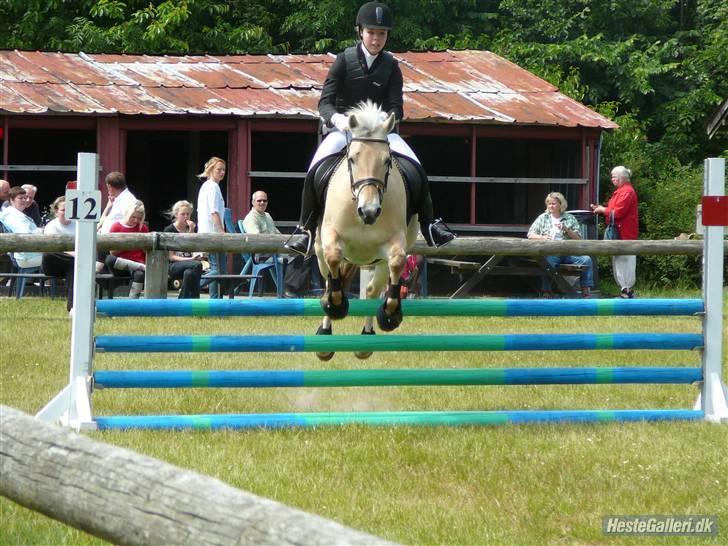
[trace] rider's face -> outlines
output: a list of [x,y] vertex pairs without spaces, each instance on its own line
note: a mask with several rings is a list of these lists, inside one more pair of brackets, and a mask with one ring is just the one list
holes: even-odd
[[388,36],[388,31],[379,29],[363,28],[361,35],[363,44],[371,55],[376,55],[380,53],[385,46]]

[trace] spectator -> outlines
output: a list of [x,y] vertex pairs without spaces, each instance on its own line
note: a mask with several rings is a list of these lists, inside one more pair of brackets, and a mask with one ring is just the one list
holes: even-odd
[[[145,265],[145,251],[137,249],[112,252],[105,259],[106,267],[116,276],[131,276],[132,282],[128,298],[137,299],[141,297],[144,289]],[[145,214],[145,209],[142,201],[136,200],[128,209],[125,219],[121,222],[115,222],[110,228],[109,233],[149,233],[148,227],[144,224]]]
[[[70,312],[73,306],[73,286],[74,280],[75,254],[73,251],[59,252],[43,253],[41,269],[46,275],[64,278],[66,283],[67,297],[67,310]],[[44,228],[44,233],[50,235],[75,235],[75,222],[65,219],[65,212],[66,204],[64,195],[54,199],[51,209],[54,217]]]
[[34,199],[37,193],[37,187],[31,184],[25,184],[20,187],[26,190],[26,208],[23,212],[35,222],[36,226],[41,227],[42,225],[42,220],[38,203]]
[[[323,86],[318,105],[319,113],[330,130],[313,157],[304,181],[299,225],[294,233],[304,236],[285,243],[289,249],[307,256],[312,248],[320,212],[319,200],[313,179],[316,169],[323,159],[340,152],[347,145],[348,118],[344,112],[367,99],[379,105],[383,111],[394,115],[397,122],[403,117],[403,76],[397,60],[384,48],[393,25],[393,17],[390,8],[381,2],[372,1],[362,5],[357,14],[355,23],[360,42],[338,54],[331,66]],[[419,199],[413,206],[419,217],[421,231],[429,246],[442,246],[456,237],[440,220],[434,220],[433,206],[427,177],[413,151],[397,133],[389,133],[388,138],[391,150],[413,165],[420,175]]]
[[405,267],[402,276],[403,283],[401,289],[401,298],[413,299],[422,295],[421,273],[424,262],[424,256],[420,255],[408,255]]
[[[169,251],[169,279],[181,281],[179,299],[200,299],[200,282],[202,274],[202,254],[182,251]],[[168,215],[173,219],[173,223],[164,228],[165,233],[195,233],[196,224],[191,219],[193,206],[190,202],[183,200],[175,203]]]
[[298,253],[293,260],[289,260],[286,269],[284,281],[285,293],[285,298],[299,298],[311,288],[316,289],[320,289],[323,284],[323,280],[318,265],[318,261],[316,255],[304,257]]
[[[198,233],[225,233],[223,220],[225,204],[219,185],[226,173],[226,162],[218,157],[211,157],[205,164],[203,172],[198,177],[205,178],[198,195]],[[225,274],[227,270],[227,256],[223,253],[209,253],[210,269],[207,275],[216,275]],[[209,298],[220,298],[219,283],[214,280],[209,280]],[[203,277],[203,284],[206,278]]]
[[[594,213],[604,215],[609,222],[613,214],[620,240],[637,240],[639,231],[638,220],[638,200],[636,192],[631,183],[631,171],[623,166],[617,166],[611,170],[611,181],[616,188],[606,206],[592,204],[591,208]],[[635,298],[633,288],[636,281],[636,255],[621,255],[612,257],[613,276],[617,284],[621,289],[619,297],[627,299]]]
[[3,179],[0,179],[0,209],[3,209],[9,206],[9,201],[8,203],[10,186],[9,182]]
[[255,234],[279,234],[280,232],[277,228],[270,214],[266,211],[268,204],[268,195],[263,191],[255,191],[252,197],[252,208],[246,216],[243,223],[246,233]]
[[[581,239],[578,220],[572,215],[565,212],[569,204],[560,192],[552,192],[547,195],[545,200],[546,211],[537,217],[529,229],[527,237],[531,239],[561,240],[568,239]],[[581,296],[585,298],[590,297],[590,290],[593,285],[593,262],[591,256],[544,256],[553,269],[560,264],[571,264],[588,266],[581,272],[580,279]],[[546,297],[552,297],[552,280],[547,276],[542,276],[542,294]]]
[[[5,207],[0,213],[0,219],[7,230],[12,233],[23,234],[41,233],[42,231],[33,221],[33,220],[24,214],[27,199],[26,190],[21,187],[16,186],[10,188],[8,194],[9,206]],[[24,268],[36,268],[40,267],[42,259],[42,253],[36,252],[14,252],[13,256],[19,267]]]
[[128,189],[125,177],[121,172],[114,171],[109,173],[105,178],[105,182],[108,194],[108,200],[97,227],[99,233],[105,234],[110,232],[112,226],[117,222],[123,222],[130,207],[137,201],[135,196]]

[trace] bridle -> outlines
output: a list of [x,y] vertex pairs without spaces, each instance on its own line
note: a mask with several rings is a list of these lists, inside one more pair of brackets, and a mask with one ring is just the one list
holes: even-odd
[[[350,180],[350,185],[352,193],[352,200],[357,202],[360,193],[365,186],[371,185],[375,186],[378,192],[380,203],[387,190],[388,179],[392,166],[392,156],[389,142],[386,138],[364,137],[352,137],[347,140],[347,163]],[[385,176],[383,181],[377,178],[371,177],[360,179],[355,181],[353,174],[353,162],[350,156],[350,144],[353,142],[369,142],[382,143],[387,145],[389,160]]]

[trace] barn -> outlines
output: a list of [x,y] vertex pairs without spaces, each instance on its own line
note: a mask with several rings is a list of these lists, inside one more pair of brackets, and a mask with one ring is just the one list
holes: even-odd
[[[318,96],[333,55],[159,56],[41,52],[0,50],[0,128],[2,139],[0,171],[13,186],[29,182],[39,187],[38,202],[43,208],[64,191],[66,181],[73,179],[77,152],[98,152],[101,162],[100,183],[109,171],[124,171],[133,192],[145,202],[151,229],[160,229],[167,223],[162,214],[176,199],[196,200],[199,183],[197,176],[207,158],[216,155],[228,160],[228,174],[221,188],[236,219],[248,212],[251,192],[263,188],[271,199],[269,211],[283,227],[292,227],[297,219],[302,180],[319,138]],[[405,79],[405,117],[399,131],[415,150],[431,177],[435,212],[460,233],[514,235],[523,234],[534,217],[543,210],[543,198],[548,191],[562,191],[574,210],[597,200],[601,133],[617,127],[613,122],[559,92],[554,86],[490,51],[457,51],[396,53]]]

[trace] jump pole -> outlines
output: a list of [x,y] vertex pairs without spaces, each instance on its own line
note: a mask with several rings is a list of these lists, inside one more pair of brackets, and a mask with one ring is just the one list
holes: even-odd
[[702,381],[702,369],[695,367],[618,367],[611,368],[593,367],[583,368],[426,369],[368,369],[346,370],[224,370],[220,371],[198,370],[194,371],[166,370],[161,371],[147,370],[95,371],[94,376],[94,389],[115,388],[260,388],[408,386],[524,385],[626,384],[690,384]]
[[93,357],[93,336],[95,313],[95,292],[96,231],[98,220],[101,214],[101,194],[97,188],[98,180],[98,165],[97,154],[89,153],[79,153],[77,163],[77,190],[68,187],[66,194],[67,218],[76,220],[74,278],[74,309],[73,307],[69,384],[46,405],[35,417],[42,421],[52,423],[59,422],[76,430],[96,428],[91,411],[90,386]]
[[511,334],[420,335],[375,336],[345,335],[330,336],[302,335],[213,336],[205,335],[183,336],[96,336],[96,351],[114,353],[223,352],[279,352],[286,353],[299,352],[420,351],[539,351],[568,350],[694,350],[703,348],[704,339],[702,334],[666,333],[619,333],[615,334]]
[[[468,317],[585,316],[691,316],[704,314],[703,299],[592,299],[558,300],[488,299],[402,300],[403,315],[407,316]],[[153,316],[167,317],[278,316],[319,317],[324,315],[318,299],[249,298],[245,299],[199,299],[99,300],[96,304],[97,315],[110,317]],[[358,299],[349,301],[349,316],[373,316],[381,304],[379,300]]]

